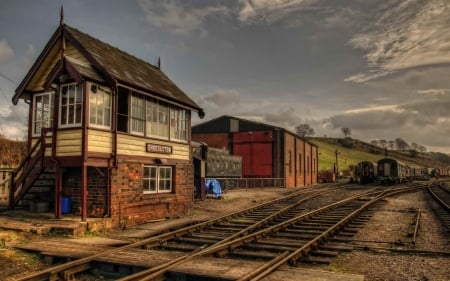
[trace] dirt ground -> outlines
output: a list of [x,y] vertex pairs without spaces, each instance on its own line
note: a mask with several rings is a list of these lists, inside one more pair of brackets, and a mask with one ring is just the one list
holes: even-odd
[[[423,250],[427,251],[450,252],[449,239],[430,209],[422,192],[404,194],[387,199],[380,205],[381,209],[375,212],[371,220],[358,233],[354,238],[360,246]],[[318,265],[301,265],[301,267],[325,270],[335,272],[360,274],[364,275],[367,281],[396,280],[439,281],[450,280],[450,256],[407,254],[394,253],[389,251],[379,250],[355,250],[348,253],[344,253],[332,260],[332,264],[324,266]],[[228,190],[221,199],[208,198],[203,201],[195,201],[192,218],[201,219],[207,219],[217,217],[259,204],[294,191],[297,189],[275,189]],[[35,271],[46,267],[35,255],[18,251],[12,248],[14,244],[47,237],[21,232],[0,230],[0,280],[8,280],[8,277],[19,273]],[[415,244],[409,243],[412,239],[408,235],[418,209],[420,209],[420,221],[419,230]],[[395,246],[395,241],[404,241],[403,246]],[[332,199],[333,195],[327,195]]]

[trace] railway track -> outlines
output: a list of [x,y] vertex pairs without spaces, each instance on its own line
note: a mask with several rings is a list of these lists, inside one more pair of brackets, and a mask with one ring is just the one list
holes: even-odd
[[[287,196],[226,216],[139,241],[131,244],[115,248],[22,277],[17,280],[66,280],[90,267],[90,263],[106,255],[132,248],[142,248],[163,251],[174,251],[179,254],[169,262],[160,264],[151,268],[123,278],[119,280],[163,280],[165,273],[172,268],[200,256],[211,256],[244,259],[259,259],[268,261],[264,270],[259,269],[241,280],[250,280],[259,276],[270,268],[274,269],[282,264],[288,263],[293,264],[310,259],[314,260],[314,256],[323,255],[333,255],[340,248],[332,245],[333,240],[341,240],[355,232],[370,215],[355,217],[386,194],[391,194],[394,190],[384,192],[373,189],[358,194],[309,212],[300,207],[303,203],[325,193],[335,191],[338,187],[296,192]],[[407,188],[395,188],[396,192],[411,190]],[[337,231],[341,231],[341,236],[336,236]]]
[[[286,263],[294,265],[300,262],[311,261],[317,261],[317,256],[324,255],[335,256],[343,247],[333,244],[337,241],[350,242],[349,236],[353,235],[362,224],[370,218],[370,214],[366,215],[360,214],[382,198],[401,192],[411,191],[424,186],[396,188],[388,191],[369,190],[298,216],[293,217],[284,221],[243,237],[237,238],[231,241],[214,245],[186,257],[171,264],[165,264],[119,279],[120,281],[151,280],[162,280],[165,272],[179,264],[199,256],[212,255],[216,257],[228,258],[267,260],[262,266],[254,270],[237,280],[259,280]],[[221,276],[208,276],[209,280],[221,279]]]
[[[311,189],[304,189],[253,207],[242,210],[214,219],[178,229],[170,232],[155,236],[123,246],[114,248],[83,258],[27,275],[17,280],[65,280],[76,274],[89,268],[89,263],[103,256],[131,248],[144,248],[149,249],[181,239],[186,236],[197,233],[220,232],[229,234],[225,237],[219,243],[224,243],[236,237],[255,231],[269,221],[276,219],[283,214],[305,202],[322,194],[347,187],[344,185],[324,185],[323,187]],[[212,244],[219,242],[211,241]]]
[[432,208],[438,217],[442,222],[447,232],[450,232],[450,191],[449,182],[432,182],[428,187],[428,192],[433,200],[431,203]]

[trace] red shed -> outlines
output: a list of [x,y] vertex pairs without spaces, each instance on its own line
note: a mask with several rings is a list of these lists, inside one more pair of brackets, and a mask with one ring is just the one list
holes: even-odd
[[284,178],[286,187],[303,186],[309,185],[317,183],[318,160],[318,150],[317,146],[303,139],[299,136],[283,128],[230,116],[225,115],[192,127],[192,139],[196,141],[200,141],[208,144],[208,146],[228,149],[231,154],[242,156],[243,177],[252,178]]

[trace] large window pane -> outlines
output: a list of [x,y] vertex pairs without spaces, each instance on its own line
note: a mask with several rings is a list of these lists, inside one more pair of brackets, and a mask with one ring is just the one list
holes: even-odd
[[68,84],[66,85],[62,85],[61,88],[60,106],[61,110],[60,117],[60,127],[70,127],[77,126],[81,125],[82,119],[82,108],[83,88],[82,84]]
[[90,107],[89,114],[90,112],[90,124],[91,126],[109,129],[111,123],[110,119],[111,113],[111,94],[109,89],[104,89],[97,85],[93,84],[89,93],[90,99],[89,107]]
[[188,134],[187,133],[187,110],[183,109],[171,108],[170,113],[171,117],[170,126],[170,133],[171,139],[176,140],[183,141],[187,141]]
[[33,121],[33,125],[32,132],[33,136],[37,136],[41,134],[42,128],[51,128],[53,125],[53,118],[54,102],[53,104],[54,96],[55,92],[48,92],[46,93],[38,94],[34,95],[33,99],[34,104]]
[[131,113],[130,117],[131,125],[131,132],[137,134],[142,135],[144,134],[145,114],[145,100],[144,96],[139,94],[133,93],[131,99]]

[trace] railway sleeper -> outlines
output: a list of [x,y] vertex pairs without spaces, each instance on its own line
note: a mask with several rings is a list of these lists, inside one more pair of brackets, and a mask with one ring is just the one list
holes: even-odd
[[312,250],[311,255],[314,256],[332,257],[335,257],[339,255],[339,252],[337,251],[333,251],[321,249],[319,248],[320,249],[316,249]]
[[356,234],[353,232],[341,231],[340,230],[338,234],[339,236],[348,237],[352,237]]
[[334,236],[329,238],[329,241],[336,242],[347,243],[351,243],[352,241],[352,239],[344,236],[336,235]]
[[203,245],[208,244],[206,245],[211,245],[217,242],[219,240],[211,239],[202,239],[186,237],[184,237],[176,239],[177,242],[182,243],[187,243],[197,245]]
[[340,219],[334,219],[318,218],[314,219],[314,218],[307,221],[312,222],[314,222],[319,223],[325,225],[332,225],[336,224],[339,220]]
[[246,227],[250,225],[252,225],[255,223],[249,223],[245,224],[241,223],[228,222],[224,222],[224,223],[217,224],[218,226],[225,227],[230,227],[239,228],[241,229]]
[[325,230],[328,228],[320,228],[322,229],[314,228],[306,228],[294,227],[290,227],[289,230],[289,232],[296,233],[313,234],[319,234],[323,232],[323,230]]
[[273,238],[268,238],[270,239],[266,239],[258,240],[257,243],[263,245],[283,246],[293,247],[297,247],[297,248],[304,244],[308,242],[310,240],[304,239],[306,240],[289,240]]
[[230,223],[233,223],[239,225],[252,225],[256,223],[257,221],[252,219],[248,219],[244,217],[242,218],[237,218],[230,220]]
[[286,233],[293,233],[301,235],[313,236],[317,236],[317,234],[320,234],[324,231],[322,230],[313,229],[309,230],[299,229],[288,228],[286,229],[281,230]]
[[322,224],[312,223],[306,223],[302,222],[293,225],[292,228],[297,229],[304,229],[321,230],[325,230],[329,228],[329,225],[326,225],[326,226]]
[[279,237],[288,238],[297,240],[304,239],[312,239],[316,237],[318,235],[312,234],[304,234],[294,233],[290,233],[283,231],[277,232],[279,233],[274,234],[274,236]]
[[163,250],[179,251],[184,252],[191,252],[196,250],[200,247],[194,245],[188,244],[183,244],[171,242],[159,247],[157,247]]
[[243,229],[241,228],[234,227],[218,226],[212,226],[208,227],[208,231],[210,228],[211,230],[224,231],[231,233],[233,232],[237,232]]
[[274,253],[258,251],[251,251],[239,249],[231,253],[230,254],[236,257],[246,258],[255,259],[259,259],[270,260],[278,256],[279,255],[278,253]]
[[334,251],[345,252],[349,252],[353,250],[353,248],[352,246],[348,246],[341,244],[328,242],[324,244],[319,246],[318,248],[320,249]]
[[64,271],[63,273],[64,277],[64,280],[69,281],[74,280],[78,280],[75,278],[75,274],[91,269],[93,267],[88,263],[77,266],[76,266]]
[[304,263],[319,264],[324,264],[329,265],[331,262],[332,261],[328,258],[316,256],[306,256],[301,258],[300,261]]
[[258,221],[264,219],[268,217],[270,215],[247,215],[246,218],[250,218]]
[[[198,234],[200,234],[207,235],[215,237],[222,237],[222,239],[229,237],[232,234],[236,232],[228,232],[216,230],[210,229],[205,229],[200,232],[199,231]],[[196,233],[192,233],[191,236],[197,233]]]
[[218,235],[210,233],[193,233],[188,236],[189,237],[202,239],[206,239],[215,240],[215,242],[220,241],[229,236],[230,235]]
[[258,251],[267,251],[271,252],[280,253],[284,251],[290,251],[292,252],[296,250],[300,246],[294,246],[278,245],[274,245],[260,244],[259,242],[257,243],[253,243],[247,244],[245,245],[245,249],[249,250]]

